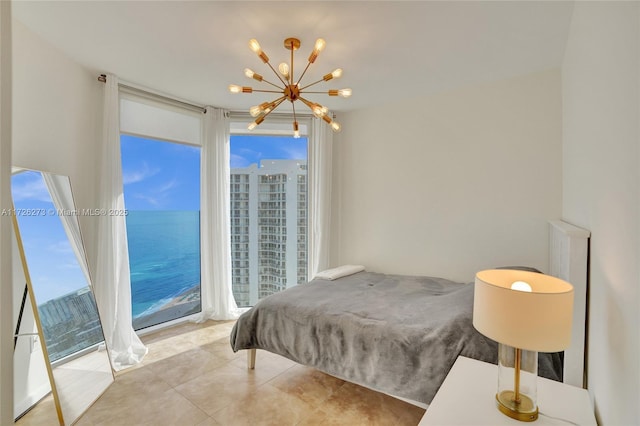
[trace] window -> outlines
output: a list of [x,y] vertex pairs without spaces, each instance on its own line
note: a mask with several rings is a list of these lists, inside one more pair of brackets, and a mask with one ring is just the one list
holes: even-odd
[[230,146],[231,154],[230,196],[232,276],[232,289],[238,307],[252,306],[260,299],[287,288],[307,281],[307,138],[260,135],[253,136],[232,134]]
[[133,327],[137,330],[200,312],[200,147],[133,136],[122,134],[121,139],[121,148],[125,204],[128,214],[126,218],[131,280]]

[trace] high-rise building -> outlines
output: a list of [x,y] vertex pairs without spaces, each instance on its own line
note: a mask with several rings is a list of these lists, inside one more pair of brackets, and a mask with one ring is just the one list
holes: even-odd
[[58,324],[72,322],[82,324],[93,321],[97,318],[97,310],[94,298],[89,288],[85,287],[78,290],[55,299],[50,300],[39,305],[38,308],[41,322],[44,327],[52,327]]
[[233,294],[239,307],[254,305],[260,299],[274,293],[307,281],[307,167],[306,160],[262,160],[260,166],[253,164],[245,168],[235,168],[231,170],[230,183],[230,199],[232,278]]
[[104,337],[95,301],[92,292],[86,287],[73,292],[37,305],[43,333],[46,341],[50,361],[54,361],[103,341]]

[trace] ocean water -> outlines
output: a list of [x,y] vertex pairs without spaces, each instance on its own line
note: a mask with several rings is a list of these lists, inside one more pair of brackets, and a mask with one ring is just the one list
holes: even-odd
[[126,221],[128,240],[130,269],[131,273],[132,312],[134,319],[155,312],[173,298],[188,289],[200,283],[200,224],[199,211],[129,211]]

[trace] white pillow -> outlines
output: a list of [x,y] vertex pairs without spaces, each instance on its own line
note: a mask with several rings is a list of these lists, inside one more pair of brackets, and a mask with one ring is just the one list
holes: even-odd
[[362,265],[343,265],[338,267],[330,269],[325,270],[318,273],[315,278],[327,279],[328,280],[334,280],[339,278],[357,273],[365,270],[365,267]]

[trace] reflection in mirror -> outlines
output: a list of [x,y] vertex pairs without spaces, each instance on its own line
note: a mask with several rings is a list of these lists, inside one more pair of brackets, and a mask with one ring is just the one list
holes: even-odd
[[[104,343],[104,337],[93,293],[78,221],[79,212],[75,207],[68,177],[35,171],[23,170],[12,175],[12,190],[15,210],[16,240],[28,297],[23,298],[24,291],[14,291],[15,305],[24,306],[16,315],[17,338],[14,358],[25,357],[22,363],[28,369],[38,364],[38,358],[47,360],[47,368],[60,424],[73,424],[82,414],[106,389],[114,380],[109,358]],[[31,389],[30,371],[20,372],[15,370],[16,389],[21,385],[27,400],[37,399],[43,388]],[[16,400],[16,413],[20,415],[18,404],[23,402]],[[39,324],[34,335],[34,324]]]

